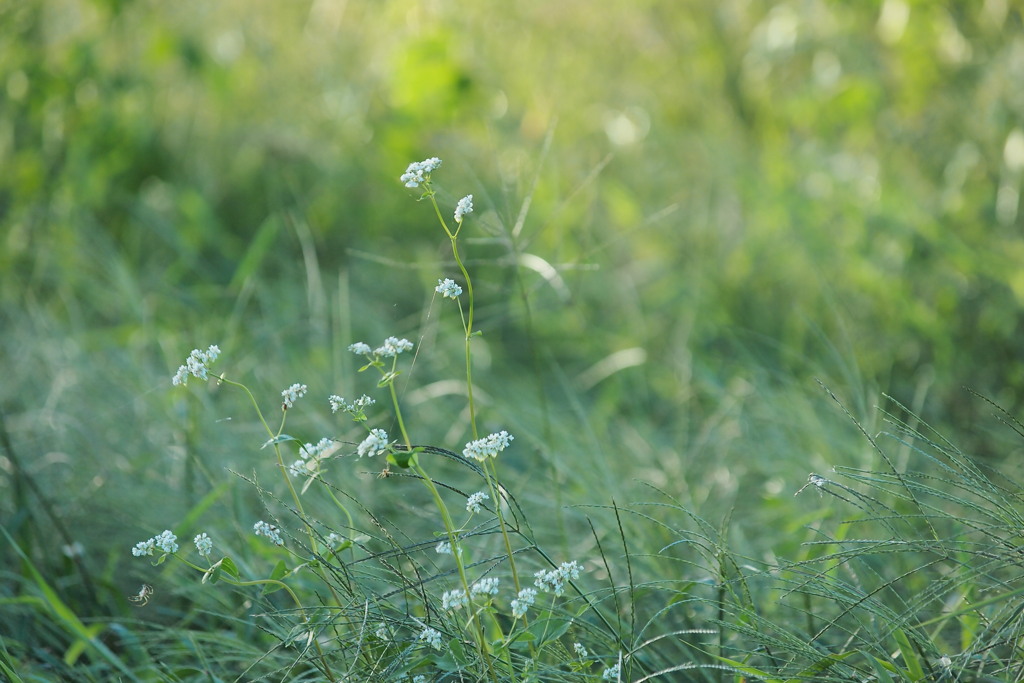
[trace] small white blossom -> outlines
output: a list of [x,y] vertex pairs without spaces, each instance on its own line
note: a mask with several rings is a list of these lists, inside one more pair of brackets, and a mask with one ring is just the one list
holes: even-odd
[[449,541],[441,541],[436,545],[435,550],[436,554],[448,555],[452,555],[452,547]]
[[482,508],[483,501],[489,499],[488,493],[484,491],[480,491],[473,494],[468,497],[466,507],[467,511],[471,513],[479,513]]
[[447,298],[455,299],[462,294],[462,289],[459,285],[449,278],[438,280],[439,284],[435,289],[436,292]]
[[334,532],[330,532],[326,538],[326,542],[330,547],[334,548],[336,547],[346,540],[345,537]]
[[304,396],[307,390],[307,385],[296,383],[281,392],[283,400],[283,405],[285,409],[292,408],[296,400]]
[[371,430],[369,434],[357,447],[357,452],[360,457],[367,456],[371,457],[378,454],[386,451],[388,446],[388,434],[382,429],[376,428]]
[[421,674],[413,676],[412,683],[427,683],[427,676]]
[[212,539],[204,532],[194,537],[194,543],[200,555],[207,559],[210,555],[213,547]]
[[518,592],[517,598],[511,601],[512,614],[514,618],[520,618],[524,616],[531,605],[533,605],[537,595],[537,590],[530,588],[524,588]]
[[384,624],[380,624],[377,628],[374,633],[377,638],[381,640],[389,640],[389,634],[387,628]]
[[368,355],[372,353],[371,347],[367,344],[363,342],[357,342],[352,344],[348,348],[348,350],[358,355]]
[[453,611],[464,607],[468,602],[465,591],[461,589],[455,589],[445,592],[442,596],[442,609],[446,611]]
[[495,577],[481,578],[471,586],[471,596],[492,595],[497,595],[499,589],[500,579]]
[[440,632],[435,629],[429,627],[425,627],[419,634],[418,639],[427,642],[432,647],[438,651],[442,648],[442,636]]
[[209,366],[216,360],[220,353],[219,347],[211,344],[205,352],[199,349],[194,349],[186,360],[186,364],[181,366],[172,378],[172,385],[186,385],[188,376],[191,375],[199,379],[207,380],[208,375]]
[[374,350],[373,353],[379,356],[388,357],[394,357],[405,351],[409,351],[413,348],[414,344],[405,338],[400,339],[392,336],[387,338],[384,342],[382,346]]
[[[340,396],[336,395],[332,395],[328,398],[333,413],[340,411],[346,412],[356,417],[363,416],[366,408],[374,405],[375,401],[370,396],[364,395],[350,403]],[[367,354],[372,352],[367,345]]]
[[576,561],[562,563],[557,569],[549,571],[542,570],[535,573],[535,584],[539,589],[550,591],[559,597],[564,591],[566,582],[577,579],[582,569]]
[[495,457],[501,451],[508,447],[510,442],[515,438],[503,430],[500,432],[491,434],[486,437],[469,442],[464,449],[463,454],[466,457],[482,461],[489,457]]
[[588,658],[589,654],[585,647],[581,643],[577,642],[573,646],[575,653],[582,659]]
[[155,540],[151,538],[145,541],[137,543],[132,550],[132,554],[137,557],[153,555],[155,548]]
[[455,221],[461,223],[465,215],[470,214],[473,210],[473,205],[472,203],[473,195],[469,194],[458,201],[454,214]]
[[283,541],[280,535],[280,530],[275,526],[261,520],[254,524],[253,531],[258,536],[265,536],[276,545],[283,545]]
[[292,477],[302,477],[310,473],[310,465],[314,464],[300,458],[286,468],[288,472]]
[[158,548],[166,553],[175,553],[178,551],[179,547],[176,541],[177,537],[170,530],[166,530],[153,539],[157,548]]
[[613,680],[617,681],[619,679],[621,666],[618,662],[613,666],[605,669],[602,674],[602,680]]
[[428,182],[430,173],[435,170],[441,165],[442,161],[436,157],[432,157],[422,161],[410,163],[405,172],[400,178],[401,182],[407,187],[413,188],[417,187],[422,183]]

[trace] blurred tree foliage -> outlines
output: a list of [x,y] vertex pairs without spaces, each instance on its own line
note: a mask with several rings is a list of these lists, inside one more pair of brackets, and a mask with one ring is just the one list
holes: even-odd
[[[796,376],[842,366],[907,400],[936,377],[932,409],[949,417],[968,409],[959,385],[973,386],[1014,409],[1024,386],[1021,338],[1024,248],[1020,199],[1024,162],[1024,37],[1021,4],[1010,0],[841,2],[744,0],[478,3],[329,0],[265,4],[91,0],[20,0],[0,7],[0,298],[6,319],[27,306],[84,328],[120,330],[120,339],[199,327],[203,319],[231,311],[247,285],[293,281],[312,243],[323,270],[352,269],[354,282],[414,313],[422,299],[405,293],[435,277],[367,259],[368,252],[396,264],[442,258],[443,240],[396,180],[407,162],[436,154],[447,160],[439,181],[450,197],[475,192],[478,216],[486,293],[519,304],[515,265],[531,298],[535,342],[575,373],[621,348],[644,347],[648,360],[636,408],[668,424],[678,415],[679,399],[745,374],[745,358]],[[529,361],[524,320],[502,309],[488,322],[515,357]],[[562,283],[527,253],[555,265]]]

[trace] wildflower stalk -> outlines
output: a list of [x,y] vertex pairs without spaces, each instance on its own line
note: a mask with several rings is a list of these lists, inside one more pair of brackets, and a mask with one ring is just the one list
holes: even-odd
[[[439,221],[450,240],[453,257],[465,281],[468,302],[466,315],[463,319],[465,335],[465,362],[467,395],[471,432],[473,440],[479,439],[475,402],[473,392],[471,343],[474,333],[473,327],[475,307],[475,296],[471,277],[461,258],[458,247],[458,237],[464,223],[464,215],[461,211],[462,203],[456,213],[457,223],[454,231],[449,228],[436,199],[436,194],[428,180],[424,182],[425,195],[429,197]],[[498,492],[496,467],[492,463],[489,470],[485,464],[483,468],[492,499],[495,503],[495,509],[508,559],[515,590],[521,590],[521,586],[506,522],[503,516],[501,501]],[[462,310],[460,301],[460,315]]]

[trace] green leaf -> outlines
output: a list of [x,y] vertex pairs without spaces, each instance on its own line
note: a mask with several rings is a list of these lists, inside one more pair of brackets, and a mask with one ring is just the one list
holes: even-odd
[[912,646],[909,639],[902,629],[897,629],[893,634],[899,646],[902,658],[913,681],[919,681],[924,679],[924,670],[918,657],[916,651]]
[[291,441],[299,441],[299,439],[286,434],[281,434],[268,440],[263,444],[262,443],[261,449],[265,448],[268,446],[286,442]]

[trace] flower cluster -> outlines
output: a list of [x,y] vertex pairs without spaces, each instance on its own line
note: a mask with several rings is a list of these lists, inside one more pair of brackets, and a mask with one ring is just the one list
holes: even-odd
[[434,649],[439,650],[442,648],[442,636],[440,632],[435,629],[428,627],[424,627],[417,639],[424,641]]
[[473,205],[472,203],[473,195],[469,194],[458,201],[454,214],[454,218],[456,222],[461,223],[465,215],[470,214],[473,210]]
[[364,394],[361,397],[350,403],[343,398],[337,395],[332,395],[328,398],[333,413],[337,413],[340,410],[350,414],[357,421],[366,421],[365,410],[375,403],[374,399]]
[[463,290],[459,285],[449,278],[438,280],[438,285],[435,289],[436,292],[447,298],[456,299],[461,295]]
[[176,553],[180,547],[176,544],[177,537],[169,530],[165,530],[160,534],[145,541],[137,543],[132,550],[132,554],[137,557],[154,555],[155,550],[158,549],[165,553]]
[[495,577],[490,577],[486,578],[483,578],[475,582],[471,587],[471,595],[475,597],[477,596],[490,595],[497,595],[498,591],[498,587],[500,583],[500,579]]
[[422,161],[410,163],[405,172],[400,178],[401,182],[407,187],[414,188],[419,187],[420,184],[429,182],[430,173],[438,168],[443,161],[435,156]]
[[281,392],[283,400],[283,408],[286,409],[293,407],[295,401],[304,396],[307,390],[307,385],[296,383]]
[[473,494],[468,497],[466,507],[467,511],[471,513],[479,513],[482,508],[483,501],[489,499],[488,493],[484,491],[480,491]]
[[508,447],[510,442],[515,438],[503,430],[500,432],[491,434],[486,437],[475,440],[467,444],[463,451],[464,457],[483,461],[488,457],[495,457],[501,451]]
[[204,532],[194,537],[194,543],[200,555],[205,558],[209,558],[212,551],[213,545],[212,539]]
[[397,338],[392,336],[387,338],[381,346],[375,349],[371,349],[369,345],[363,342],[357,342],[350,345],[348,350],[358,355],[382,357],[394,357],[404,352],[414,348],[414,344],[408,340],[403,338]]
[[621,666],[619,663],[617,663],[611,667],[605,669],[602,674],[602,680],[613,680],[617,681],[619,679]]
[[176,386],[181,385],[186,385],[188,376],[191,375],[199,379],[206,380],[208,377],[209,366],[216,360],[220,353],[219,347],[211,344],[205,352],[199,349],[194,349],[186,360],[186,364],[181,366],[172,378],[172,385]]
[[522,618],[526,613],[530,606],[534,604],[537,594],[537,590],[530,588],[524,588],[518,592],[517,598],[511,601],[512,614],[514,618]]
[[386,452],[389,444],[387,432],[383,429],[375,428],[370,431],[368,436],[358,445],[357,450],[359,457],[367,456],[371,457],[378,454]]
[[262,520],[260,520],[254,524],[253,530],[256,535],[266,537],[276,545],[283,545],[283,541],[280,534],[280,530],[275,526],[268,523]]
[[300,459],[295,461],[292,465],[288,466],[288,472],[293,476],[297,477],[319,473],[320,463],[335,450],[335,441],[328,437],[323,437],[317,444],[307,443],[302,446],[299,451]]
[[550,591],[559,597],[564,591],[566,582],[577,579],[582,571],[582,567],[575,561],[564,562],[556,569],[549,571],[542,570],[535,573],[535,584],[539,589]]
[[462,608],[468,604],[468,599],[464,590],[460,589],[446,591],[442,596],[442,609],[446,611],[453,611]]

